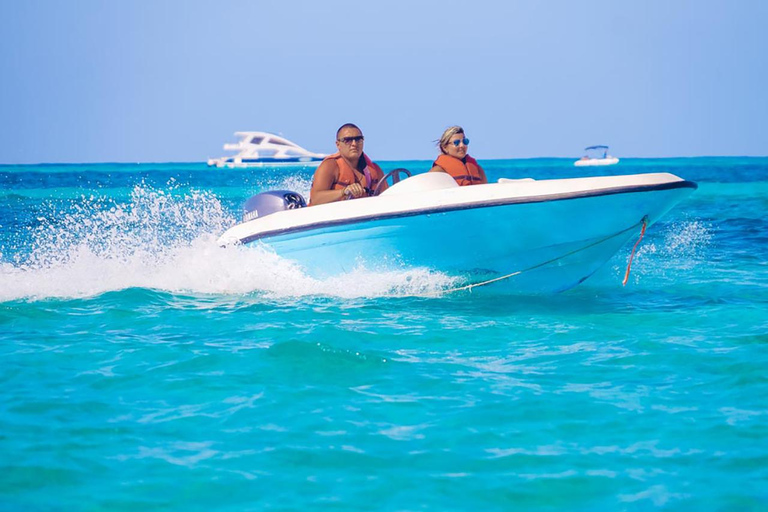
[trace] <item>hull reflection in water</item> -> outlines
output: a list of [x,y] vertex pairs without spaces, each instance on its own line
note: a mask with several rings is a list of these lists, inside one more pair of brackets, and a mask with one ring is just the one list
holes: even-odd
[[408,268],[426,268],[462,278],[469,286],[487,284],[523,293],[563,291],[582,282],[614,255],[628,240],[637,238],[643,225],[652,224],[695,189],[696,184],[666,173],[552,180],[502,180],[498,183],[459,188],[451,177],[443,173],[426,173],[398,182],[379,196],[305,208],[291,201],[277,211],[246,212],[247,220],[227,230],[219,240],[220,244],[263,244],[280,256],[298,262],[310,276],[323,278],[348,272],[361,267],[381,271]]

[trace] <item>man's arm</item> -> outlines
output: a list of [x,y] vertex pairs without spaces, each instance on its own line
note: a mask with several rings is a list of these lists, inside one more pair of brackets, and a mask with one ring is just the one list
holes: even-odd
[[333,190],[332,188],[337,179],[338,173],[338,164],[333,160],[324,160],[318,167],[314,175],[313,181],[310,193],[310,205],[324,204],[337,201],[343,199],[344,195],[343,190]]

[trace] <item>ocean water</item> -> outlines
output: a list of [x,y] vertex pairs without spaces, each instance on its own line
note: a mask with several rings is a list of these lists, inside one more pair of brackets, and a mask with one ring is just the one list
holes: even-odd
[[[632,242],[583,285],[562,294],[533,296],[486,293],[440,294],[451,287],[451,276],[415,270],[379,274],[360,272],[337,279],[313,280],[289,262],[255,250],[216,247],[215,238],[239,217],[241,205],[251,194],[274,187],[309,192],[312,168],[221,170],[197,164],[0,165],[0,510],[133,510],[137,509],[230,510],[768,510],[768,158],[682,158],[678,159],[626,159],[610,169],[575,169],[569,159],[483,161],[490,178],[555,178],[581,175],[667,171],[699,183],[699,189],[648,230],[636,253],[628,286],[621,285]],[[402,166],[425,172],[430,162],[382,162],[385,171]]]

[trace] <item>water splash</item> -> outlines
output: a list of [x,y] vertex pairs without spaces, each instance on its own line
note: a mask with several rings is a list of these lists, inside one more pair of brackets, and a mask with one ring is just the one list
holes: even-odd
[[[638,283],[645,277],[658,277],[663,278],[675,276],[679,277],[682,272],[688,273],[705,263],[708,251],[714,236],[714,229],[709,223],[699,220],[683,220],[667,225],[657,236],[655,241],[643,241],[640,245],[635,256],[630,282]],[[617,275],[625,273],[629,249],[627,249],[627,256],[618,258],[618,263],[613,268],[613,273]]]
[[706,252],[714,236],[714,230],[708,223],[698,220],[682,221],[671,224],[661,233],[662,241],[658,243],[650,243],[642,246],[638,252],[639,257],[652,254],[657,255],[665,261],[674,260],[675,266],[679,268],[691,268],[702,262]]
[[[222,248],[216,242],[219,235],[236,221],[212,193],[193,191],[183,192],[177,187],[161,190],[142,184],[133,188],[129,201],[122,203],[103,197],[84,197],[64,211],[52,204],[29,234],[29,249],[26,256],[17,253],[11,262],[0,262],[0,301],[61,297],[68,298],[94,296],[105,292],[137,287],[178,293],[227,294],[258,293],[270,298],[310,295],[328,295],[348,298],[435,293],[452,285],[452,278],[423,269],[388,272],[372,272],[361,268],[343,276],[321,280],[310,278],[293,262],[280,258],[266,247],[237,246]],[[292,183],[281,183],[284,188]]]
[[309,201],[310,193],[312,182],[312,178],[308,178],[298,175],[293,175],[278,179],[268,180],[265,185],[262,191],[266,190],[281,189],[294,191],[302,195],[308,203]]

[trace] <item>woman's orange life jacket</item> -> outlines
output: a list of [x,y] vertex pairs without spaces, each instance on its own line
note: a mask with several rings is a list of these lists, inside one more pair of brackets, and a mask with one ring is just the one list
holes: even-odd
[[441,154],[433,164],[433,166],[438,166],[452,176],[460,186],[465,186],[485,183],[482,177],[481,168],[475,159],[467,155],[466,158],[466,165],[461,159],[445,154]]
[[[325,158],[324,160],[332,159],[336,161],[339,170],[337,179],[332,188],[334,190],[341,190],[348,186],[358,181],[356,173],[339,152]],[[360,182],[366,189],[370,190],[369,194],[370,196],[384,175],[380,167],[375,163],[371,161],[369,157],[363,153],[362,156],[365,160],[366,166],[363,171],[364,179],[364,183]]]

